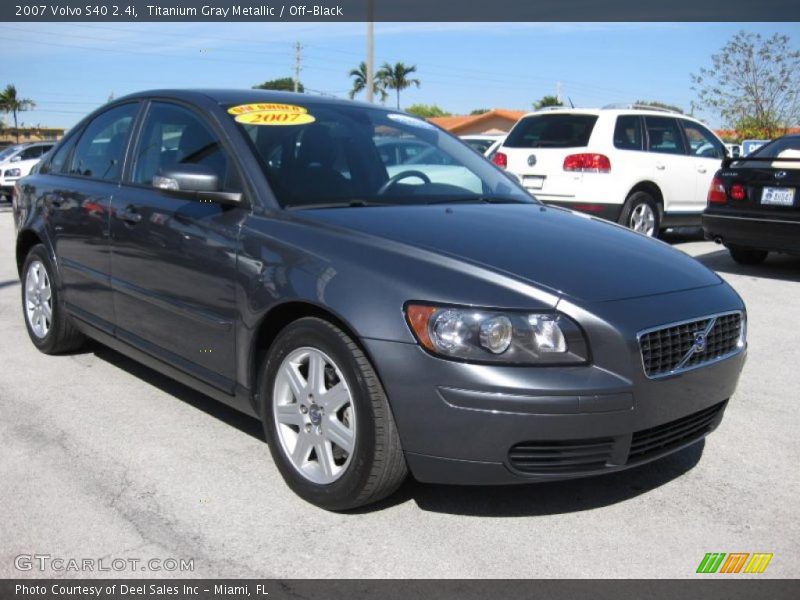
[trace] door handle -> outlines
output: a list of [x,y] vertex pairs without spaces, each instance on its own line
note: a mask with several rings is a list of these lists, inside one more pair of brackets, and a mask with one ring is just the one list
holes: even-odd
[[707,171],[708,170],[704,167],[698,167],[697,169],[698,173],[705,174]]
[[661,164],[657,164],[656,167],[657,170],[665,170],[665,165]]
[[131,224],[136,224],[140,222],[143,216],[137,212],[135,208],[131,205],[124,208],[126,209],[118,210],[115,213],[116,217],[121,220]]

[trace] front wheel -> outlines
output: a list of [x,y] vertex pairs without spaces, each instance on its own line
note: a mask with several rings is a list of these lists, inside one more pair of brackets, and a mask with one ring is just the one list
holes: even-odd
[[370,362],[350,337],[333,324],[318,318],[303,318],[288,325],[273,343],[263,366],[259,390],[263,399],[262,418],[272,457],[287,484],[306,501],[329,510],[347,510],[378,501],[394,492],[406,477],[407,469],[399,438],[386,395]]
[[635,231],[651,237],[657,237],[659,232],[660,222],[660,214],[658,205],[654,199],[648,192],[638,191],[630,195],[626,201],[620,216],[619,223]]
[[728,246],[728,249],[734,261],[743,265],[755,265],[763,263],[766,259],[768,255],[768,251],[732,246]]

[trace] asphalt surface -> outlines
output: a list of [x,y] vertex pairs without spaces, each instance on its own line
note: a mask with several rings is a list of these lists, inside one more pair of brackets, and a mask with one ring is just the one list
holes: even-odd
[[20,289],[13,257],[13,224],[8,205],[0,205],[0,534],[0,577],[110,576],[108,572],[18,571],[13,564],[18,554],[102,560],[107,568],[113,559],[195,559],[193,572],[122,570],[120,576],[335,578],[386,577],[522,578],[531,577],[691,577],[706,552],[774,552],[774,557],[762,577],[800,577],[800,528],[797,517],[800,500],[800,370],[798,366],[797,332],[800,319],[800,259],[773,256],[762,267],[737,267],[722,248],[692,237],[671,237],[671,243],[715,269],[739,291],[748,305],[750,354],[742,379],[720,428],[704,442],[665,459],[627,472],[563,483],[492,488],[466,488],[424,485],[410,481],[386,503],[352,514],[331,514],[304,503],[286,488],[269,455],[258,423],[97,344],[70,356],[51,357],[40,354],[28,340],[20,307]]

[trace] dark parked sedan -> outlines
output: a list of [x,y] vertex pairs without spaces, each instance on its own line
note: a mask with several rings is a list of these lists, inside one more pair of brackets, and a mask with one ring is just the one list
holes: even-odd
[[[411,473],[425,483],[487,484],[543,481],[606,473],[645,463],[700,440],[719,424],[745,360],[745,311],[740,297],[714,273],[677,250],[615,225],[537,202],[501,171],[449,134],[416,117],[368,105],[300,95],[250,91],[158,91],[127,96],[103,107],[77,125],[34,172],[15,187],[14,202],[24,318],[32,342],[46,354],[76,349],[89,336],[261,420],[276,465],[290,486],[303,498],[327,509],[348,509],[386,497]],[[431,147],[430,156],[449,156],[448,164],[414,163],[406,171],[386,168],[379,140],[399,138]]]
[[713,180],[709,191],[707,208],[702,218],[705,236],[725,245],[735,261],[744,264],[757,264],[763,262],[771,251],[800,254],[800,202],[797,191],[800,186],[800,135],[789,135],[769,142],[744,159],[726,159]]

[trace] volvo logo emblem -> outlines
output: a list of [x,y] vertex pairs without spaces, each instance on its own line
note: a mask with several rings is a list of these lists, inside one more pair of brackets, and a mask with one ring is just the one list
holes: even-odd
[[775,173],[775,178],[777,179],[781,179],[787,176],[787,172],[785,171],[779,171]]
[[697,353],[702,353],[706,348],[707,341],[706,336],[704,332],[697,332],[694,337],[693,349]]
[[528,156],[527,162],[530,167],[532,167],[536,164],[537,160],[535,155],[532,154]]

